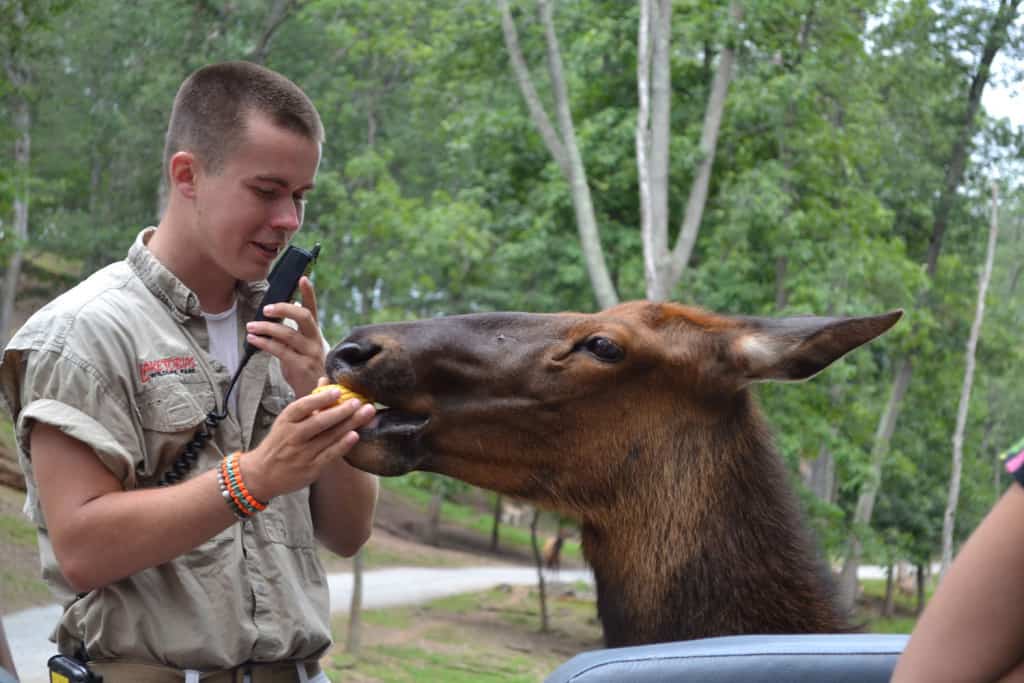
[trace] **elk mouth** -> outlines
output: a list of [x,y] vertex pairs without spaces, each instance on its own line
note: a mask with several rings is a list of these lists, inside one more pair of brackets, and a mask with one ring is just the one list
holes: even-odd
[[412,439],[418,436],[430,421],[429,416],[410,413],[394,409],[383,403],[375,402],[378,413],[371,422],[357,431],[361,439],[371,440],[392,438],[401,439]]
[[407,409],[398,395],[392,397],[384,392],[376,391],[349,378],[339,377],[331,380],[346,386],[361,395],[377,409],[377,413],[371,421],[356,431],[360,438],[357,445],[344,457],[350,464],[359,469],[381,476],[397,476],[413,471],[424,458],[424,450],[420,445],[421,438],[431,420],[428,414]]
[[344,458],[349,464],[361,470],[380,476],[399,476],[417,469],[426,458],[426,450],[422,445],[422,436],[430,420],[429,416],[405,412],[390,408],[377,414],[370,423],[357,430],[360,439]]

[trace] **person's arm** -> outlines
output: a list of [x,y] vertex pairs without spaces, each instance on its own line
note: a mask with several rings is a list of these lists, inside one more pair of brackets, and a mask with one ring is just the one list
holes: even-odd
[[345,557],[353,556],[369,538],[372,531],[374,513],[378,495],[378,482],[375,476],[352,467],[342,458],[323,470],[311,489],[310,506],[316,537],[329,550]]
[[951,566],[917,623],[905,650],[898,662],[892,679],[894,683],[922,682],[993,681],[1012,674],[1012,680],[1024,680],[1024,669],[1020,666],[1024,653],[1024,582],[1021,578],[1024,567],[1024,488],[1014,483],[969,538]]
[[18,680],[18,676],[3,626],[2,619],[0,619],[0,669],[5,669],[16,680]]
[[[237,521],[220,492],[215,469],[175,485],[126,491],[88,446],[46,423],[37,423],[30,432],[30,451],[42,509],[60,570],[73,589],[80,592],[95,589],[188,552]],[[240,459],[243,480],[256,498],[266,500],[310,485],[324,468],[341,458],[356,441],[354,431],[373,416],[373,406],[334,405],[340,395],[336,390],[301,398],[284,409],[261,444]]]
[[[343,556],[352,556],[370,536],[378,492],[377,477],[356,469],[340,459],[323,469],[311,488],[310,507],[316,536],[325,547]],[[250,323],[248,342],[279,359],[284,377],[300,397],[312,390],[324,374],[324,342],[317,321],[316,293],[309,279],[304,277],[299,282],[303,305],[288,303],[277,304],[267,313],[272,316],[290,319],[296,323],[296,330],[279,323],[265,321]],[[356,444],[357,434],[346,435],[352,442],[346,451]],[[372,416],[372,407],[364,406],[361,410]],[[354,400],[350,404],[355,406],[359,403]]]

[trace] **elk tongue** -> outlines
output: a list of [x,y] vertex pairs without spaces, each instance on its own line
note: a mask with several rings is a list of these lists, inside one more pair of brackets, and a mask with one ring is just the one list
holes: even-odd
[[413,437],[428,423],[429,417],[411,414],[391,409],[375,416],[373,420],[359,431],[360,435],[365,438],[385,437],[389,436],[406,437]]

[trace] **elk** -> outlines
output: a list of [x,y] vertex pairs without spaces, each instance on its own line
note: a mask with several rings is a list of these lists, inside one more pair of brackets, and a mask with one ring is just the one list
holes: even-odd
[[360,442],[346,457],[353,466],[379,475],[396,476],[415,470],[436,472],[580,519],[583,554],[595,574],[598,613],[608,647],[737,634],[834,632],[848,629],[832,597],[828,570],[820,563],[788,477],[749,386],[761,380],[806,380],[848,352],[890,329],[903,311],[856,318],[793,317],[780,319],[729,316],[679,304],[634,301],[595,314],[486,313],[359,327],[328,353],[327,370],[331,379],[389,407],[360,431]]

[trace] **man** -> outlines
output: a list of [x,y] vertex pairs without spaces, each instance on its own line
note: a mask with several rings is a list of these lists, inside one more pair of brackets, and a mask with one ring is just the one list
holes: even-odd
[[[0,389],[15,422],[19,456],[28,484],[26,511],[38,526],[44,577],[64,601],[64,612],[53,636],[62,654],[83,659],[108,682],[205,681],[326,681],[316,662],[330,644],[328,590],[313,539],[339,554],[352,555],[369,537],[377,492],[376,479],[347,465],[342,458],[359,439],[355,430],[373,419],[374,407],[351,400],[337,406],[337,390],[309,395],[324,372],[325,345],[317,324],[315,295],[309,279],[300,280],[302,306],[285,301],[264,312],[293,323],[253,322],[271,264],[301,226],[306,193],[314,187],[324,132],[314,105],[295,84],[273,71],[242,61],[200,68],[183,83],[175,99],[167,134],[163,170],[169,193],[159,226],[142,231],[125,260],[104,268],[36,313],[9,343],[0,365]],[[213,410],[228,412],[179,484],[157,486]],[[224,406],[243,340],[256,348]]]

